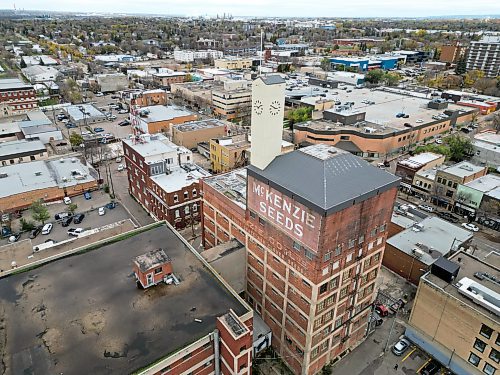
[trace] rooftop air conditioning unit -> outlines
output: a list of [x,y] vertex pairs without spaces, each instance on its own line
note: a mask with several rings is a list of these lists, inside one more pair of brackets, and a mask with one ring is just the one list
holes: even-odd
[[421,250],[416,248],[414,248],[413,247],[412,252],[415,257],[416,258],[420,259],[424,254],[425,253]]

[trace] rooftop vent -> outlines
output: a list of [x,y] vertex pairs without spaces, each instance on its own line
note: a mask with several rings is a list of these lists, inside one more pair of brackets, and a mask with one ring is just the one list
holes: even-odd
[[76,163],[77,161],[77,159],[76,158],[72,158],[71,161],[72,163]]
[[473,171],[473,169],[470,165],[466,164],[462,165],[458,168],[471,172]]
[[62,157],[59,161],[61,162],[59,163],[64,163],[65,161],[64,157],[63,159]]
[[4,178],[8,177],[8,174],[4,173],[0,173],[0,178]]
[[42,174],[42,172],[38,171],[36,173],[35,171],[35,176],[41,176]]

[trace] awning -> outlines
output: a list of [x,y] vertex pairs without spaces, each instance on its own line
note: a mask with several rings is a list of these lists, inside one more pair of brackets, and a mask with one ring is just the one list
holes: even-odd
[[404,187],[411,190],[412,189],[412,185],[408,184],[409,183],[400,182],[400,186]]
[[472,213],[475,213],[475,209],[469,207],[465,205],[459,203],[455,203],[455,206],[463,209]]

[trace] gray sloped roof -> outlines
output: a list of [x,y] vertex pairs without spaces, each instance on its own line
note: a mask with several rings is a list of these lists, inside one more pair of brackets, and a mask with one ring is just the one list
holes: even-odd
[[248,167],[249,174],[264,182],[268,183],[272,187],[290,196],[307,206],[323,214],[336,212],[352,205],[354,200],[357,203],[399,185],[399,178],[383,170],[373,166],[356,156],[332,146],[317,144],[276,157],[263,171],[253,165]]
[[280,84],[285,83],[285,81],[281,76],[277,74],[272,74],[274,75],[262,76],[259,78],[267,85]]

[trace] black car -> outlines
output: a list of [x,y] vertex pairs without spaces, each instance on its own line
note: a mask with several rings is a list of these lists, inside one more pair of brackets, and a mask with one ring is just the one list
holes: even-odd
[[437,215],[441,218],[450,222],[454,223],[458,223],[460,220],[459,218],[455,216],[450,213],[446,212],[438,212]]
[[72,222],[73,221],[73,217],[72,216],[68,216],[70,217],[64,218],[61,222],[62,226],[65,227],[69,226]]
[[85,216],[84,214],[76,214],[73,218],[73,222],[74,224],[78,224],[82,222]]
[[125,119],[125,120],[122,121],[117,124],[120,126],[125,126],[130,125],[130,122],[129,121]]
[[420,372],[421,375],[432,375],[437,374],[441,367],[441,366],[437,361],[433,360],[427,364]]
[[116,202],[110,202],[104,206],[109,209],[113,209],[117,206]]
[[57,220],[61,220],[67,218],[71,216],[71,214],[67,212],[62,212],[54,215],[56,221]]
[[37,227],[33,229],[30,234],[29,238],[32,239],[36,238],[39,233],[40,235],[41,229],[41,227]]

